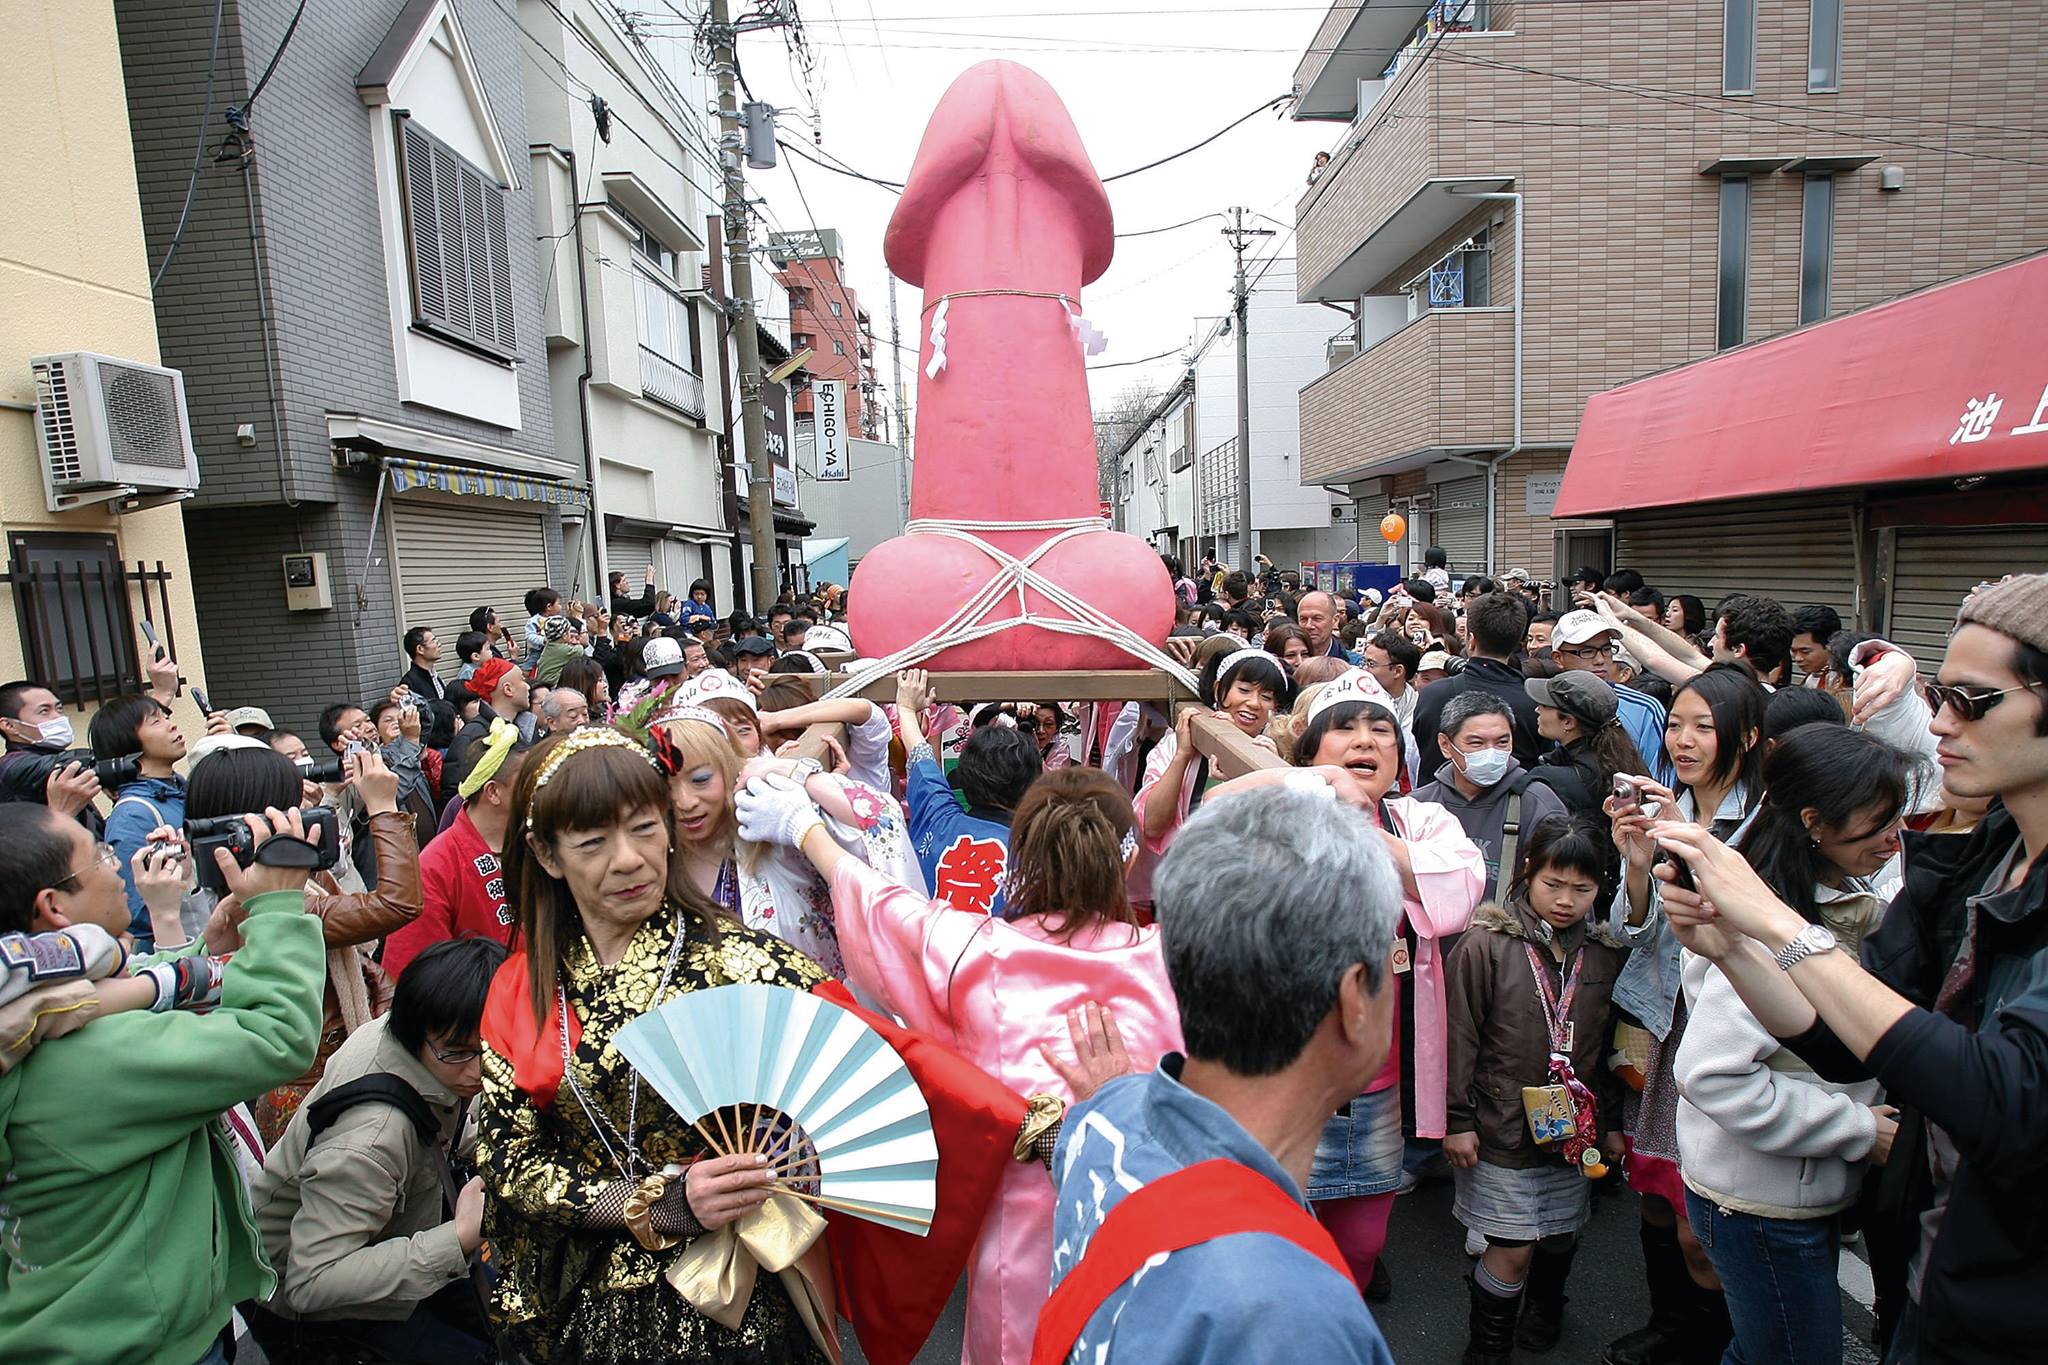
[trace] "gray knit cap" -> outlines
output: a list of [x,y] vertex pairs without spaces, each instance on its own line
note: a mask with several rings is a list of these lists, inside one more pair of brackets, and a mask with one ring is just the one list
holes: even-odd
[[2013,575],[1995,584],[1975,590],[1965,601],[1958,614],[1958,624],[1975,623],[2007,635],[2036,650],[2048,651],[2048,574]]

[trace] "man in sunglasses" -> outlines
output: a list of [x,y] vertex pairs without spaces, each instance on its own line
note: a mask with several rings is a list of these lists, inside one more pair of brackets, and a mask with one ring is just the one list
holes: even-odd
[[492,939],[466,938],[435,943],[412,960],[397,986],[390,1012],[363,1025],[344,1043],[275,1146],[251,1188],[251,1206],[278,1283],[268,1302],[243,1302],[242,1315],[271,1361],[434,1361],[462,1365],[485,1358],[489,1333],[469,1281],[472,1259],[482,1243],[483,1192],[480,1177],[459,1184],[450,1163],[463,1144],[463,1116],[481,1088],[479,1026],[486,995],[506,950]]
[[1870,1233],[1900,1235],[1914,1252],[1888,1361],[2001,1361],[2037,1357],[2048,1332],[2048,1297],[2041,1293],[2048,1256],[2048,1068],[2048,574],[2012,577],[1966,600],[1930,698],[1943,782],[1960,798],[1991,799],[1984,818],[1966,835],[1906,835],[1904,887],[1855,958],[1837,949],[1830,931],[1781,904],[1737,855],[1692,826],[1652,826],[1660,842],[1689,861],[1706,900],[1667,883],[1664,910],[1687,947],[1718,964],[1762,1023],[1827,1081],[1876,1078],[1900,1113]]

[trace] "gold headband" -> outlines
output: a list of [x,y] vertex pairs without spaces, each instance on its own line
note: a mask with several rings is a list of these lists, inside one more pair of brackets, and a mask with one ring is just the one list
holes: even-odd
[[[536,776],[532,789],[535,794],[548,784],[565,761],[573,755],[590,750],[609,747],[628,748],[658,771],[658,764],[654,755],[631,737],[610,726],[586,725],[573,731],[549,752]],[[524,822],[530,831],[533,826],[533,815],[530,805]]]

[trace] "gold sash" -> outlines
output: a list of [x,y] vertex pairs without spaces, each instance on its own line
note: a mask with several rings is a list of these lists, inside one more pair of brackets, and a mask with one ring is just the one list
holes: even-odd
[[788,1193],[774,1193],[754,1212],[695,1239],[664,1273],[667,1281],[694,1309],[731,1331],[740,1326],[761,1268],[779,1277],[812,1337],[836,1365],[842,1360],[836,1330],[834,1288],[829,1251],[824,1242],[825,1218],[803,1201]]

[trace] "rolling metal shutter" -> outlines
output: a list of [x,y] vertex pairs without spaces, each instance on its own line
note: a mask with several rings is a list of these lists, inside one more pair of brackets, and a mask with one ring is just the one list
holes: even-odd
[[1446,551],[1452,579],[1483,572],[1486,564],[1486,479],[1481,475],[1435,485],[1434,544]]
[[1912,653],[1922,673],[1931,677],[1938,671],[1959,608],[1975,585],[2011,574],[2048,572],[2048,528],[2037,524],[1976,528],[1910,527],[1897,530],[1884,636]]
[[1696,594],[1710,613],[1720,598],[1737,591],[1768,595],[1793,610],[1812,603],[1833,606],[1846,622],[1855,619],[1855,557],[1848,500],[1840,496],[1817,498],[1781,498],[1617,513],[1615,567],[1640,571],[1646,583],[1669,595]]
[[448,502],[400,497],[390,504],[401,630],[418,624],[434,629],[443,646],[438,671],[451,677],[459,664],[454,646],[475,606],[492,605],[517,646],[527,615],[522,601],[528,589],[550,583],[543,514],[522,504],[481,499]]
[[606,542],[607,573],[625,573],[628,596],[638,596],[642,589],[646,569],[653,561],[657,542],[649,539],[624,537],[609,537]]
[[1391,508],[1390,497],[1382,491],[1359,497],[1355,500],[1358,542],[1355,553],[1359,560],[1370,562],[1383,562],[1385,555],[1385,543],[1378,527]]

